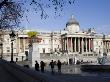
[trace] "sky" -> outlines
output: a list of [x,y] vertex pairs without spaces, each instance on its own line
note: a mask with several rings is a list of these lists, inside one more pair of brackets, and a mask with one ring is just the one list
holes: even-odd
[[47,31],[49,30],[50,31],[56,31],[63,30],[65,28],[66,24],[71,16],[72,15],[74,15],[74,18],[79,22],[80,26],[80,30],[85,30],[89,28],[95,28],[98,33],[101,33],[110,34],[110,0],[76,0],[74,5],[69,5],[65,7],[64,8],[62,12],[60,14],[62,15],[60,16],[55,15],[54,10],[51,8],[46,8],[45,10],[47,13],[49,17],[45,19],[41,19],[40,15],[40,11],[38,14],[34,13],[34,12],[31,8],[30,10],[27,14],[26,12],[28,22],[24,16],[22,23],[23,27],[25,27],[27,29],[31,29]]

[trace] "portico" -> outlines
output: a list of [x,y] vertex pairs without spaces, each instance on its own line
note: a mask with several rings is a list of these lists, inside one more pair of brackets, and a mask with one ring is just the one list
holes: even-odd
[[61,35],[62,42],[61,46],[62,44],[62,52],[66,54],[67,54],[68,60],[69,61],[70,59],[74,61],[75,64],[75,61],[80,60],[78,61],[82,60],[85,60],[91,57],[94,57],[93,48],[93,44],[94,46],[93,42],[94,38],[91,34],[92,33],[80,31],[80,27],[79,22],[77,22],[75,18],[72,16],[67,23],[65,29],[67,32],[67,33]]
[[62,44],[63,49],[62,47],[63,51],[67,51],[68,53],[71,52],[72,53],[77,52],[81,53],[86,52],[92,52],[93,46],[93,38],[89,37],[74,37],[74,35],[70,37],[65,35],[61,37],[63,37],[63,41],[64,41]]

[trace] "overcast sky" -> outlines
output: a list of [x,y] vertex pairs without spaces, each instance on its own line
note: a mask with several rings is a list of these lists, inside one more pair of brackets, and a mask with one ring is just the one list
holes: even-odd
[[87,30],[85,29],[92,27],[90,28],[95,28],[97,32],[103,33],[107,33],[110,34],[110,0],[76,0],[75,4],[72,6],[66,6],[63,11],[62,13],[61,11],[61,16],[58,16],[54,14],[54,10],[50,8],[49,9],[45,9],[45,10],[49,16],[49,18],[45,19],[41,19],[40,15],[33,12],[35,11],[31,10],[29,10],[31,11],[27,13],[28,17],[28,21],[26,21],[25,17],[23,21],[22,20],[22,25],[28,29],[45,30],[55,31],[59,30],[63,30],[65,27],[65,26],[71,15],[74,15],[75,19],[79,22],[81,31],[83,29]]

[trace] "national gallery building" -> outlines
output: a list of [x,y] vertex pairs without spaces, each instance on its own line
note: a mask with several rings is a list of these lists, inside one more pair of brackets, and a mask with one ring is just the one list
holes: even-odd
[[[57,60],[61,60],[62,62],[66,62],[72,64],[77,62],[75,61],[92,62],[97,62],[97,58],[100,57],[106,56],[110,56],[110,35],[106,35],[97,33],[94,28],[90,28],[84,31],[85,30],[80,30],[80,25],[78,21],[72,16],[68,21],[65,26],[64,30],[49,32],[51,31],[39,31],[36,39],[39,39],[40,37],[40,41],[37,41],[38,45],[38,52],[40,53],[40,57],[43,61],[48,63],[49,62],[52,60],[57,61]],[[18,31],[16,32],[17,36],[15,38],[13,46],[14,59],[15,61],[17,57],[18,59],[18,61],[27,60],[28,60],[29,50],[30,39],[29,38],[27,34],[30,30],[26,30],[22,31]],[[8,32],[7,31],[4,35],[0,35],[1,36],[3,36],[0,39],[1,40],[0,47],[0,56],[1,56],[5,59],[9,61],[10,61],[11,51],[11,42],[10,37]]]

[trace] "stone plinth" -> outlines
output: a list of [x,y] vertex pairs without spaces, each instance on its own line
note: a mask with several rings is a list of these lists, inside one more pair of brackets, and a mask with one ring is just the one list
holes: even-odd
[[29,57],[28,55],[29,66],[34,67],[35,65],[35,61],[38,61],[39,65],[40,63],[40,54],[38,48],[38,43],[33,43],[33,45],[29,47]]

